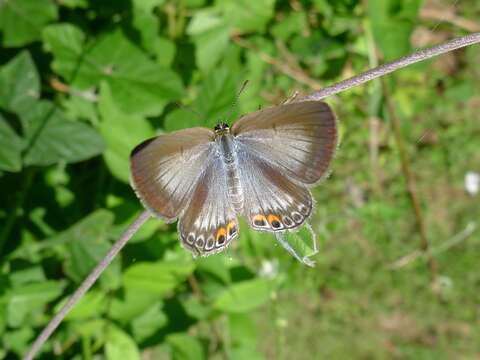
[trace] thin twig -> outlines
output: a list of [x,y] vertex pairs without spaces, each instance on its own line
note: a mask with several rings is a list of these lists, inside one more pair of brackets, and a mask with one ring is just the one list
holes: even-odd
[[280,61],[276,59],[267,53],[260,50],[252,43],[239,36],[232,36],[232,40],[238,45],[244,48],[252,50],[259,56],[261,60],[271,65],[284,74],[292,78],[300,83],[304,84],[315,90],[315,89],[319,89],[322,87],[320,83],[307,75],[302,69],[297,67],[293,67],[289,62],[285,61]]
[[150,218],[151,214],[147,209],[138,216],[115,243],[106,255],[81,284],[62,308],[52,319],[39,335],[24,358],[24,360],[32,360],[43,345],[73,307],[95,282],[105,269],[112,261],[119,252],[144,223]]
[[480,24],[477,22],[457,15],[452,11],[445,11],[444,9],[428,7],[424,7],[426,8],[421,9],[419,15],[421,19],[432,20],[437,20],[443,22],[448,22],[456,26],[468,31],[472,32],[476,32],[480,31]]
[[[473,234],[477,230],[478,226],[473,222],[468,224],[461,232],[456,234],[452,238],[441,244],[435,247],[430,250],[430,254],[434,256],[443,252],[455,246],[465,240]],[[417,249],[411,253],[404,256],[393,262],[388,268],[392,270],[397,270],[406,266],[407,265],[420,258],[424,258],[427,254]]]
[[433,282],[436,278],[437,272],[437,264],[435,260],[429,252],[429,244],[421,207],[417,194],[415,180],[410,167],[410,160],[403,139],[400,126],[400,121],[397,116],[396,112],[389,89],[384,80],[382,83],[386,101],[387,109],[391,122],[396,143],[398,148],[401,164],[401,168],[403,175],[405,178],[407,191],[414,213],[417,227],[420,237],[420,250],[426,254],[431,277]]
[[475,44],[480,43],[480,31],[463,37],[457,38],[430,48],[424,49],[411,54],[389,63],[387,63],[358,75],[312,93],[298,100],[298,101],[315,100],[320,100],[327,97],[349,89],[385,75],[397,70],[421,61],[464,47]]

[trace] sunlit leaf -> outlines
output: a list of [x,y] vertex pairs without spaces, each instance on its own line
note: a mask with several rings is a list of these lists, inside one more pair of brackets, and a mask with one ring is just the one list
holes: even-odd
[[227,288],[225,290],[216,300],[214,304],[215,308],[222,311],[234,313],[248,312],[266,303],[269,299],[272,288],[272,284],[268,280],[262,279],[254,279],[252,280],[248,280],[233,284]]
[[40,38],[42,27],[57,17],[57,10],[54,1],[50,0],[4,0],[0,2],[0,33],[3,33],[3,45],[7,47],[18,47],[29,43]]
[[183,86],[178,76],[173,71],[154,62],[142,51],[132,43],[119,31],[105,34],[97,39],[87,43],[84,32],[70,24],[58,24],[47,27],[42,34],[48,50],[52,52],[54,56],[53,68],[70,83],[83,89],[98,85],[105,80],[110,86],[113,98],[120,109],[126,113],[148,115],[156,115],[162,112],[164,107],[168,101],[179,98],[183,92]]

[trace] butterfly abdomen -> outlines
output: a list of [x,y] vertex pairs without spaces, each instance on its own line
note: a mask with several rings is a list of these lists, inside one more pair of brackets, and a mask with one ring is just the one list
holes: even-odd
[[232,135],[226,134],[228,135],[223,135],[217,139],[217,143],[219,146],[219,151],[225,167],[226,179],[228,195],[235,212],[240,213],[243,208],[244,197],[238,169],[238,161],[236,155],[234,141]]

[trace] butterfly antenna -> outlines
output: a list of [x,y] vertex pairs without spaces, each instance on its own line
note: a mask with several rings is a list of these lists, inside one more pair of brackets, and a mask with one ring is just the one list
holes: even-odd
[[179,109],[186,110],[190,112],[198,117],[198,120],[200,120],[202,119],[202,115],[196,110],[190,106],[183,104],[182,104],[179,102],[175,102],[175,104]]
[[233,102],[232,103],[230,111],[226,119],[227,120],[230,118],[236,105],[237,105],[239,98],[242,92],[243,92],[247,85],[249,81],[247,80],[245,80],[242,85],[235,98]]

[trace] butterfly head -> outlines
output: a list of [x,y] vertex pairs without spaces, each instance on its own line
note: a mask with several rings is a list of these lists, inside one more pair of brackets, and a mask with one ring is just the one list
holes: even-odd
[[214,131],[216,136],[221,136],[229,133],[230,131],[230,129],[227,123],[223,122],[219,122],[214,128]]

